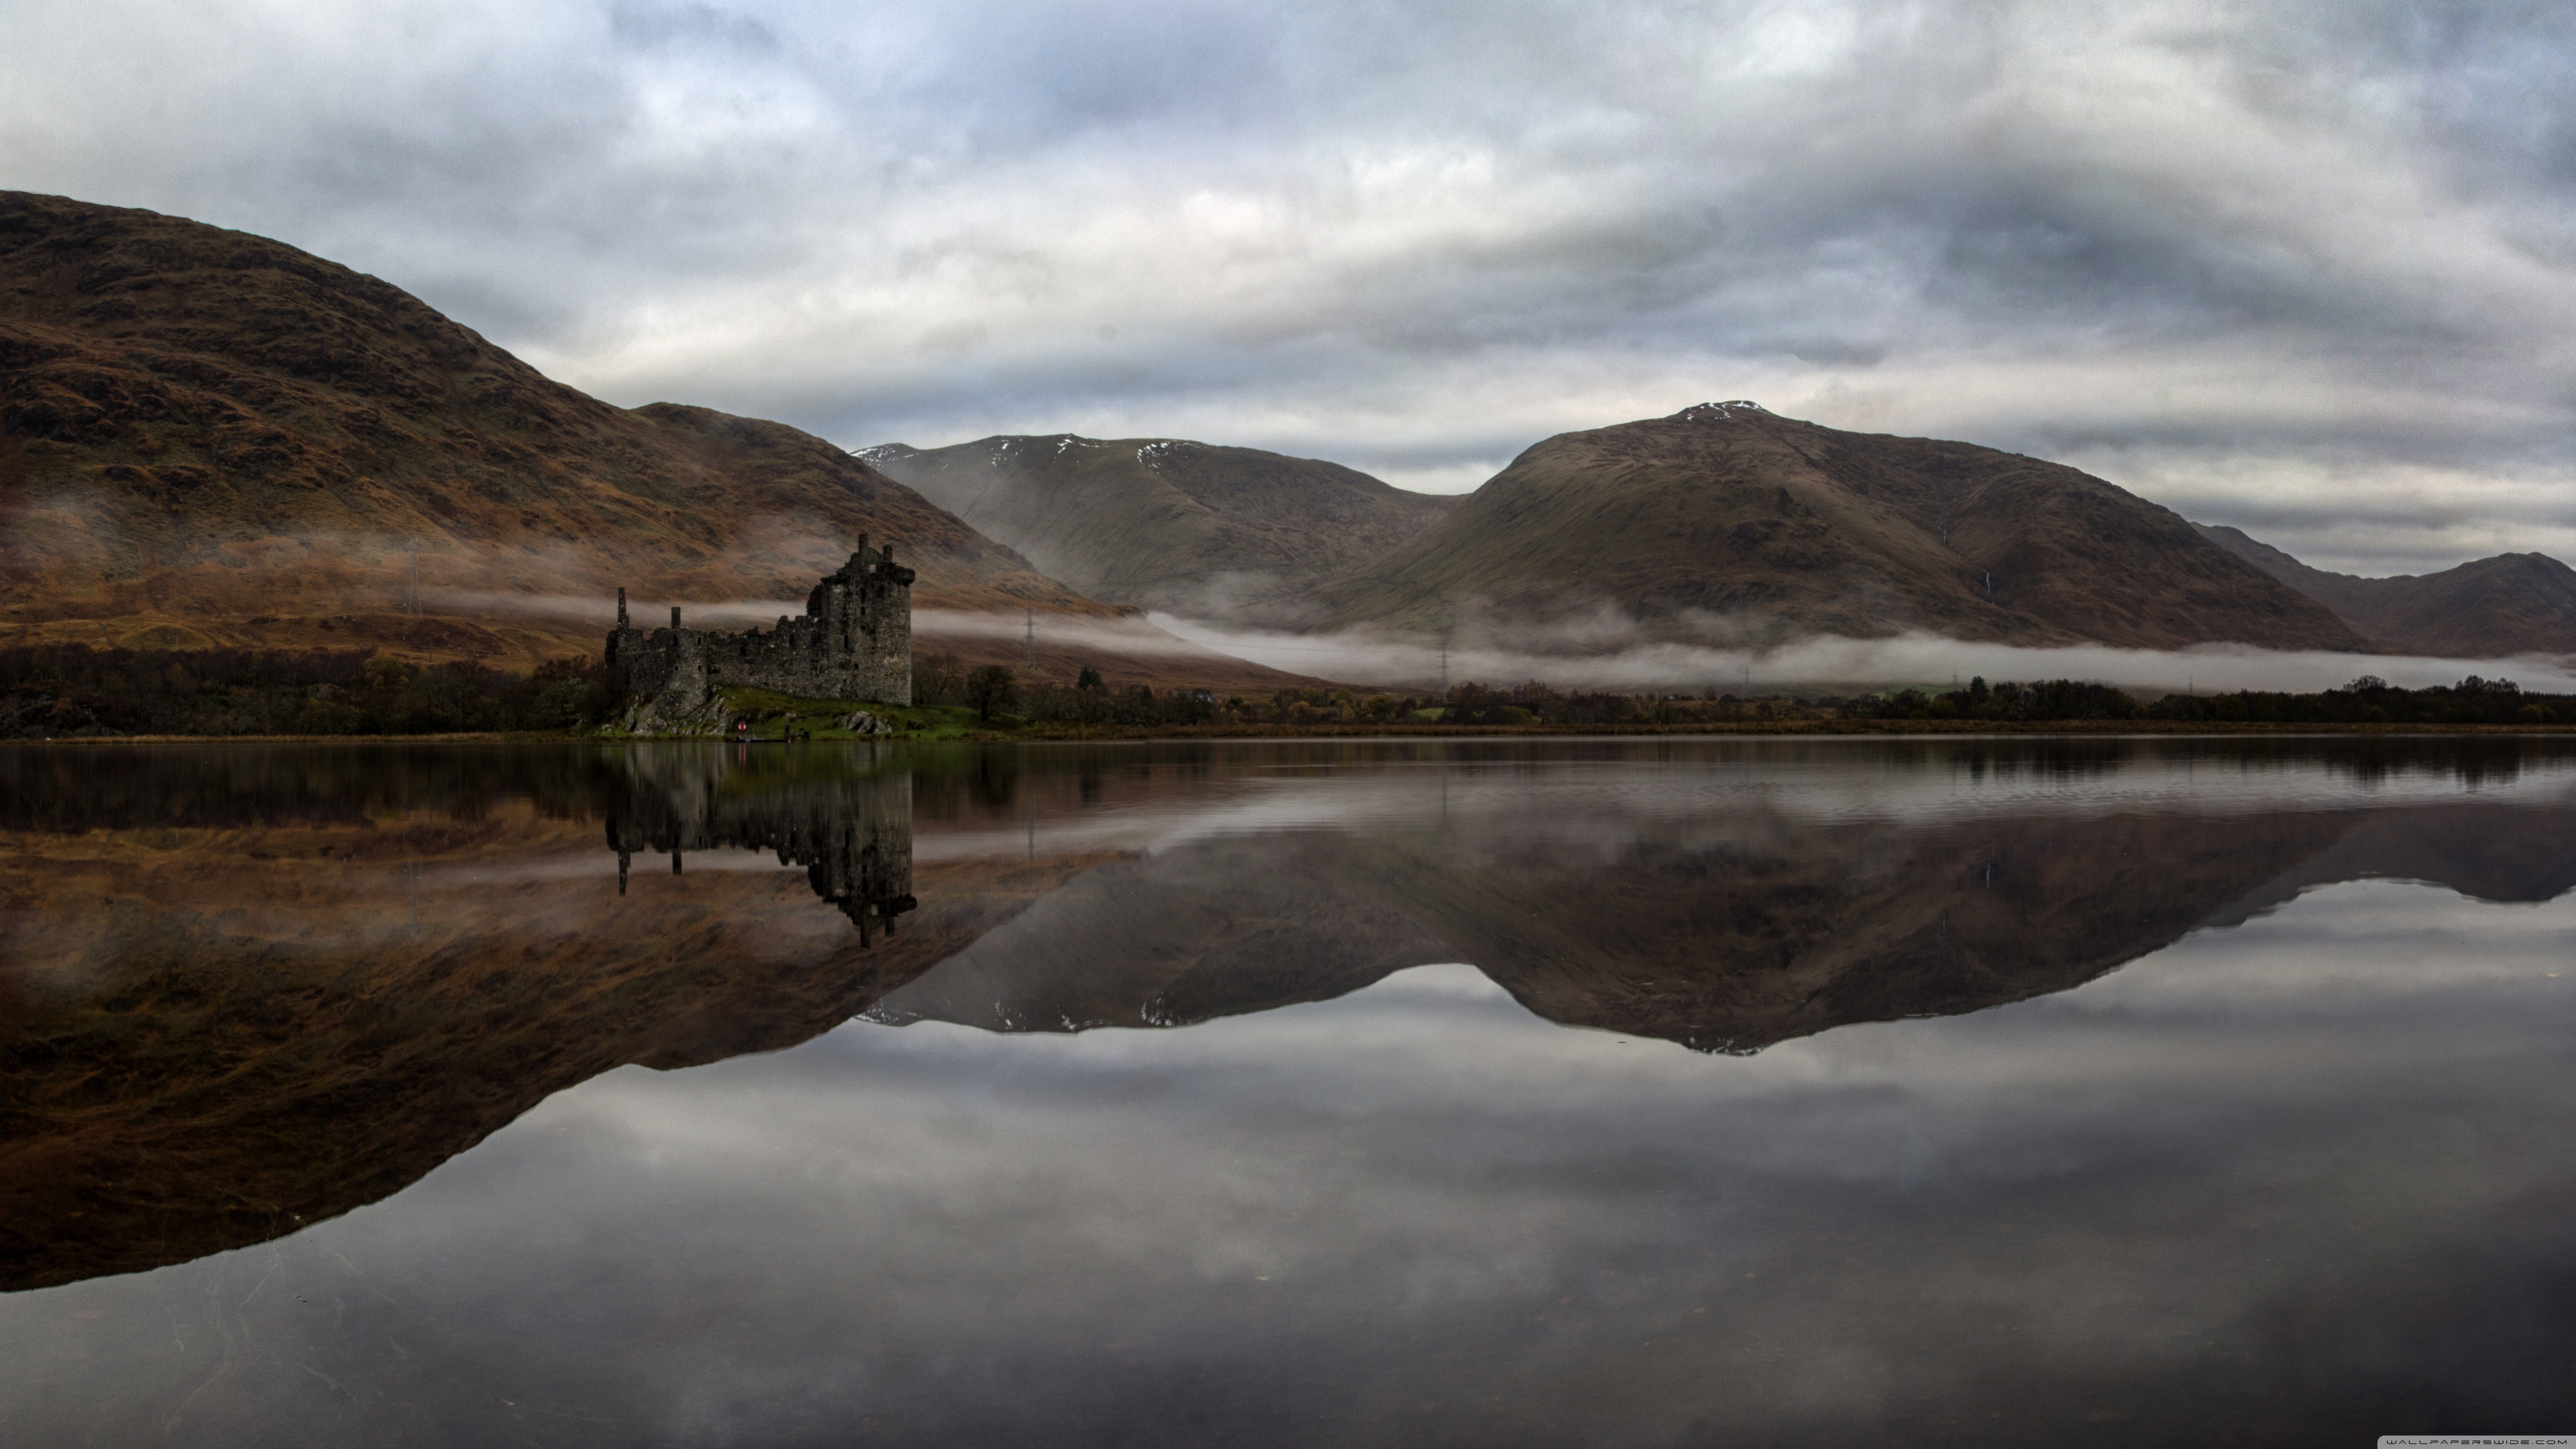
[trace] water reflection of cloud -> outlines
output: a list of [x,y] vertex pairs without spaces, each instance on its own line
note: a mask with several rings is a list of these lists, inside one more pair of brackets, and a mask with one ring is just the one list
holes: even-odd
[[1396,761],[1324,776],[1297,770],[1164,783],[1148,798],[1080,812],[1030,807],[1021,821],[922,822],[914,852],[922,860],[1101,851],[1161,851],[1214,839],[1264,836],[1300,830],[1413,831],[1439,824],[1492,827],[1615,851],[1645,823],[1691,822],[1713,840],[1730,839],[1758,820],[1920,823],[1981,817],[2089,817],[2156,809],[2215,816],[2432,803],[2464,798],[2541,805],[2576,798],[2576,756],[2547,745],[2515,757],[2512,770],[2471,777],[2437,755],[2417,769],[2402,757],[2355,779],[2377,742],[2303,741],[2274,753],[2225,754],[2204,743],[2109,739],[2040,742],[2011,737],[1888,742],[1859,736],[1787,740],[1670,740],[1668,760],[1583,759],[1579,740],[1479,757],[1472,744],[1451,761]]
[[[239,1392],[342,1428],[381,1423],[311,1379],[390,1359],[390,1334],[427,1377],[624,1425],[549,1420],[554,1442],[628,1442],[639,1434],[780,1437],[790,1407],[914,1442],[1677,1442],[1695,1417],[1756,1442],[1886,1440],[1898,1412],[1940,1423],[2009,1410],[2000,1439],[2062,1443],[2095,1413],[2146,1413],[2160,1440],[2272,1401],[2349,1390],[2330,1416],[2394,1412],[2422,1374],[2502,1409],[2532,1399],[2531,1296],[2572,1262],[2561,1231],[2513,1205],[2564,1200],[2576,1174],[2546,1143],[2576,1122],[2567,1072],[2576,978],[2545,975],[2576,943],[2576,902],[2498,908],[2395,882],[2338,885],[2065,994],[1967,1017],[1850,1027],[1739,1060],[1543,1024],[1463,966],[1425,966],[1343,999],[1185,1029],[1003,1038],[955,1027],[848,1027],[795,1051],[665,1075],[628,1068],[561,1095],[402,1196],[280,1244],[141,1279],[104,1280],[0,1305],[0,1350],[141,1416],[173,1412],[212,1361],[101,1383],[78,1346],[167,1310],[186,1334],[237,1301],[260,1333],[223,1352]],[[276,1303],[287,1292],[338,1305],[328,1318],[288,1318]],[[2382,1308],[2440,1304],[2438,1339]],[[583,1282],[569,1299],[529,1302],[529,1282]]]

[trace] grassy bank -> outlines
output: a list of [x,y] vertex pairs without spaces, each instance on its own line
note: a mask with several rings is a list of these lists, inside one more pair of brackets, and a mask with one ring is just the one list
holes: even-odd
[[948,740],[1003,736],[980,718],[974,709],[960,705],[897,706],[864,701],[805,699],[756,688],[730,687],[718,691],[731,713],[751,726],[740,738],[771,740],[790,737],[830,740],[885,739],[884,733],[849,728],[842,722],[862,713],[893,727],[898,737],[929,740]]

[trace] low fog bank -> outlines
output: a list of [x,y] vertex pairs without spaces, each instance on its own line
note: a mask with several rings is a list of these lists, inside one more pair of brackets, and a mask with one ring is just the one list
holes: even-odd
[[[2147,697],[2182,691],[2323,690],[2368,673],[2407,689],[2450,684],[2468,675],[2510,678],[2527,689],[2576,693],[2576,659],[2533,656],[2487,659],[2271,651],[2240,645],[2208,645],[2180,651],[2147,651],[2095,645],[2035,649],[1914,634],[1874,639],[1825,636],[1764,648],[1635,638],[1634,626],[1587,617],[1515,631],[1492,628],[1446,649],[1447,681],[1501,686],[1533,680],[1563,689],[1737,694],[1801,688],[1857,689],[1959,682],[2067,678],[2111,683]],[[1429,690],[1442,680],[1442,647],[1437,639],[1362,630],[1312,634],[1238,629],[1158,612],[1122,620],[1039,612],[1034,617],[1035,640],[1050,650],[1099,650],[1103,655],[1190,657],[1213,652],[1301,675],[1393,689]],[[614,596],[423,589],[423,603],[439,611],[572,621],[608,628],[616,613]],[[917,608],[912,616],[917,641],[1027,639],[1033,626],[1029,614]],[[804,613],[803,599],[679,601],[687,625],[730,629],[767,626]],[[662,626],[673,600],[630,598],[630,617],[642,628]]]
[[[546,594],[511,591],[480,591],[423,587],[422,606],[434,612],[472,617],[501,617],[594,625],[604,634],[614,625],[617,603],[614,595]],[[799,617],[805,613],[805,601],[749,599],[708,601],[629,598],[630,621],[641,628],[667,627],[671,607],[683,608],[685,626],[735,629],[774,624],[780,616]]]
[[1033,637],[1038,645],[1053,650],[1099,650],[1105,654],[1198,657],[1210,652],[1206,646],[1172,634],[1161,622],[1142,617],[1118,619],[1047,613],[992,613],[958,610],[916,609],[912,615],[915,640],[964,639],[1003,639],[1019,641]]
[[[476,591],[425,587],[420,593],[424,606],[438,612],[470,616],[497,616],[595,625],[603,634],[612,626],[617,609],[614,595],[551,594],[510,591]],[[1052,647],[1093,647],[1131,653],[1201,654],[1202,647],[1177,639],[1141,617],[1123,620],[1037,611],[1033,614],[1037,640]],[[709,600],[652,598],[629,594],[630,621],[645,629],[668,626],[670,608],[680,607],[687,627],[738,629],[773,626],[782,618],[800,618],[807,611],[804,598]],[[920,638],[1025,638],[1031,626],[1029,613],[916,608],[912,614],[913,633]]]
[[[1446,680],[1500,686],[1533,680],[1559,688],[1731,694],[1818,686],[1843,691],[1904,685],[1942,685],[1982,676],[1991,682],[2068,678],[2113,684],[2151,698],[2169,692],[2259,690],[2316,691],[2371,674],[2408,689],[2451,684],[2468,675],[2510,678],[2528,690],[2576,691],[2576,677],[2567,658],[2455,659],[2313,651],[2282,652],[2237,645],[2208,645],[2180,651],[2147,651],[2095,645],[2037,648],[1959,641],[1922,633],[1867,640],[1826,635],[1768,648],[1738,648],[1638,639],[1571,646],[1560,633],[1536,648],[1485,639],[1451,645],[1446,652]],[[1441,681],[1443,649],[1436,639],[1352,631],[1330,634],[1289,634],[1232,630],[1156,613],[1150,621],[1195,645],[1285,670],[1387,688],[1428,689]]]

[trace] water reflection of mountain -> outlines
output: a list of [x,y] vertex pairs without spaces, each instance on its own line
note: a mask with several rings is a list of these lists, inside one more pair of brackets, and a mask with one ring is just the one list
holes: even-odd
[[2576,811],[2565,806],[2457,800],[2357,809],[2312,806],[2212,812],[2177,805],[2088,815],[2060,804],[1909,821],[1754,811],[1704,821],[1648,810],[1626,820],[1503,810],[1412,828],[1306,830],[1281,840],[1218,836],[1094,870],[877,1005],[870,1018],[895,1025],[928,1018],[1006,1031],[1176,1025],[1340,995],[1415,963],[1469,961],[1544,1019],[1738,1052],[1848,1023],[1962,1013],[2074,987],[2203,927],[2231,925],[2325,883],[2383,877],[2428,881],[2487,901],[2545,901],[2576,886]]
[[[25,752],[0,762],[15,790],[0,879],[0,1080],[0,1288],[23,1288],[151,1267],[269,1238],[393,1193],[557,1091],[626,1063],[667,1069],[788,1046],[830,1029],[1097,860],[911,866],[910,776],[846,754],[819,771],[742,770],[714,751],[264,750]],[[804,873],[737,868],[642,874],[621,897],[601,822],[651,847],[765,846],[808,868]],[[900,933],[873,933],[902,912]]]

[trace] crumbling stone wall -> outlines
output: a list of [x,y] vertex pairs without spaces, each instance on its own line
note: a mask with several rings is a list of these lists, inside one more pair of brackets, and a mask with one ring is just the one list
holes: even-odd
[[774,628],[728,633],[685,628],[675,607],[670,627],[646,631],[631,625],[621,589],[617,627],[608,635],[605,659],[610,675],[642,700],[639,718],[695,716],[714,687],[730,685],[762,688],[805,698],[858,700],[903,705],[911,704],[910,588],[916,573],[895,564],[892,544],[871,552],[862,538],[860,550],[841,569],[819,581],[810,593],[803,617],[781,616]]

